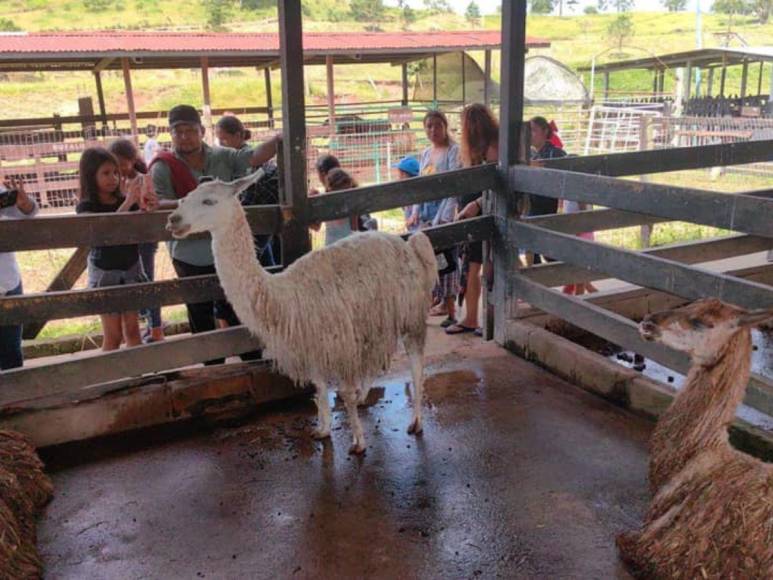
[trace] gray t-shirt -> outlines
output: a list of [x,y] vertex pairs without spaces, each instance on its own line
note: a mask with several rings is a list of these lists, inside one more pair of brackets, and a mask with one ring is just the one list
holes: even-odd
[[[251,168],[252,148],[245,147],[238,150],[204,144],[205,158],[204,167],[202,171],[190,169],[193,176],[198,180],[202,177],[210,177],[226,181],[230,181],[246,174]],[[168,241],[169,254],[178,261],[197,266],[207,266],[215,264],[211,248],[211,240],[207,239],[187,239]],[[158,162],[153,166],[152,175],[154,188],[159,198],[169,200],[177,200],[171,177],[171,172],[168,166],[162,162]],[[181,158],[175,153],[176,158]]]

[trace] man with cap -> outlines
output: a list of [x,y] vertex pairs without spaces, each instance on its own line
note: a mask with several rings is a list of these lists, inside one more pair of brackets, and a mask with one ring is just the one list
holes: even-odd
[[[151,163],[153,185],[159,200],[159,209],[175,209],[179,201],[195,188],[202,179],[215,179],[230,181],[244,175],[255,167],[259,167],[275,156],[281,138],[279,134],[255,148],[234,149],[208,145],[203,140],[205,132],[198,111],[190,105],[177,105],[169,111],[168,124],[172,139],[172,152],[161,151]],[[176,273],[180,278],[216,274],[210,239],[186,239],[169,241],[168,246]],[[221,300],[186,305],[192,334],[216,329],[216,318],[224,320],[230,325],[238,324],[238,320],[228,302]],[[223,360],[214,360],[207,364],[217,364]]]

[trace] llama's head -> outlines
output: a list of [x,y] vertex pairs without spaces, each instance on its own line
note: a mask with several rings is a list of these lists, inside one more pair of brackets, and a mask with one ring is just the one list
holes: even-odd
[[720,350],[735,334],[773,318],[773,308],[749,311],[727,304],[717,299],[710,298],[699,300],[683,307],[652,314],[646,317],[639,326],[640,335],[646,340],[659,342],[667,346],[690,354],[697,363],[708,363],[713,361]]
[[169,216],[166,228],[176,238],[185,238],[190,234],[232,227],[233,222],[236,212],[240,211],[240,203],[237,196],[260,178],[263,174],[263,170],[259,170],[247,176],[230,182],[225,182],[218,180],[204,182],[179,201],[178,208]]

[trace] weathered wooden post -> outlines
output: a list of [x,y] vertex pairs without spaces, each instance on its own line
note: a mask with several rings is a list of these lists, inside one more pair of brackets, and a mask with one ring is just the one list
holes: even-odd
[[301,0],[278,0],[280,31],[280,49],[282,84],[283,143],[282,148],[284,180],[280,201],[285,219],[282,235],[282,262],[286,267],[311,249],[311,242],[307,225],[306,132],[305,121],[304,73]]

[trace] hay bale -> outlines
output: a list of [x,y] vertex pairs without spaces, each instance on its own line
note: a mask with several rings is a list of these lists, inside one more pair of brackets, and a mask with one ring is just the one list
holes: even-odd
[[43,471],[43,464],[38,457],[34,447],[24,435],[9,430],[0,430],[0,579],[25,579],[40,578],[42,574],[42,564],[36,551],[36,517],[52,496],[53,486],[50,480]]
[[29,497],[37,509],[44,507],[52,497],[53,491],[53,484],[43,471],[44,466],[37,454],[34,446],[24,434],[8,430],[0,430],[0,465],[12,473],[17,477],[22,488]]

